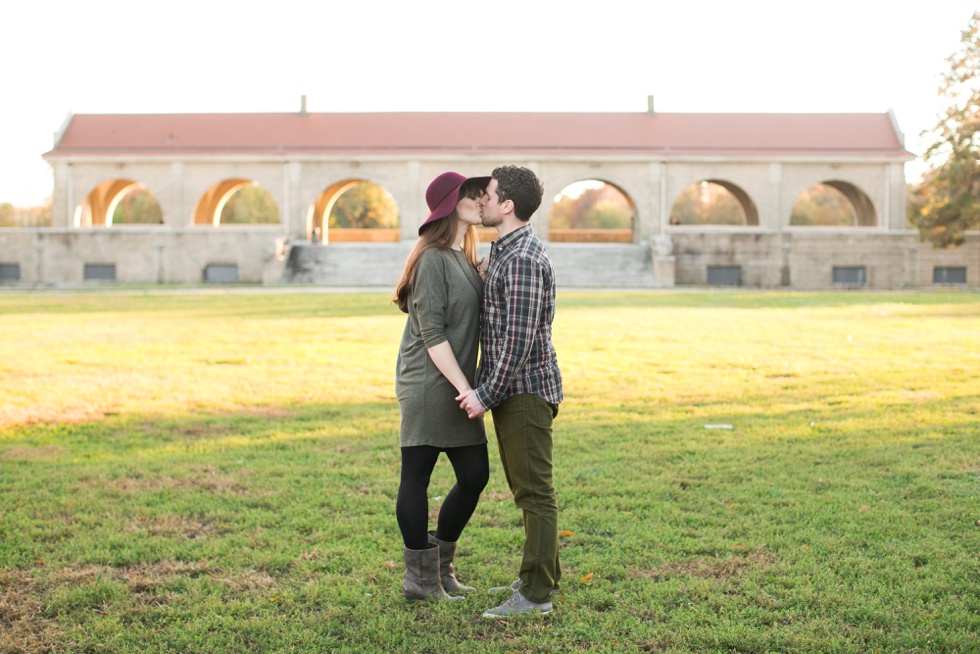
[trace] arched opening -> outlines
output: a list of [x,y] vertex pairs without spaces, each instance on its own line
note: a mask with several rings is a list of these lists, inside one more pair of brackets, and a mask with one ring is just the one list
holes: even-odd
[[745,191],[736,185],[723,180],[707,179],[688,186],[678,197],[670,212],[670,225],[688,225],[759,226],[758,209]]
[[323,191],[310,209],[308,224],[308,237],[313,242],[400,241],[399,212],[395,199],[384,187],[362,179],[349,179],[335,183]]
[[567,186],[556,196],[549,215],[548,240],[555,242],[612,242],[631,243],[633,239],[633,228],[635,216],[635,202],[619,188],[605,181],[594,179],[588,179],[575,182]]
[[253,224],[280,224],[280,217],[278,207],[269,193],[255,182],[251,180],[236,178],[222,181],[208,189],[198,201],[194,211],[194,225],[212,225],[210,226]]
[[101,183],[89,193],[83,203],[76,208],[74,219],[74,227],[109,226],[131,224],[159,224],[163,222],[163,213],[159,203],[144,184],[126,179],[113,179]]
[[116,197],[107,214],[111,225],[150,224],[160,224],[164,222],[162,209],[159,203],[150,191],[143,184],[135,184]]
[[831,180],[813,185],[798,196],[791,211],[790,226],[841,227],[873,227],[878,223],[872,202],[865,193],[851,183],[841,181]]

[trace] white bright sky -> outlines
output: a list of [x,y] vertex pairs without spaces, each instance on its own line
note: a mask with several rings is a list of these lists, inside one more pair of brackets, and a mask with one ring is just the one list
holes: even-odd
[[[826,0],[801,4],[782,0],[593,0],[500,0],[493,2],[402,0],[231,2],[223,0],[174,0],[146,3],[112,0],[28,0],[4,3],[0,15],[0,201],[23,206],[41,203],[53,190],[52,169],[41,159],[68,113],[296,112],[303,94],[314,112],[434,111],[439,112],[506,111],[643,112],[651,94],[658,112],[895,112],[912,153],[924,150],[919,133],[934,126],[943,103],[936,93],[948,56],[961,49],[961,35],[977,6],[976,0],[932,0],[912,6],[892,0]],[[922,168],[909,163],[906,176],[916,178]]]

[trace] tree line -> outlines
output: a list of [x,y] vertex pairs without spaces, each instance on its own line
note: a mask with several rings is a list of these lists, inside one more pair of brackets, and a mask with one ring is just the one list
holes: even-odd
[[0,203],[0,227],[47,227],[51,225],[52,209],[52,204],[50,196],[42,205],[24,208],[15,206],[10,202]]

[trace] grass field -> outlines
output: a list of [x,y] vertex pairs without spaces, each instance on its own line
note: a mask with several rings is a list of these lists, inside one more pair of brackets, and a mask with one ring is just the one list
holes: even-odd
[[[399,464],[392,368],[404,319],[382,294],[271,291],[0,293],[0,652],[980,652],[980,295],[974,293],[838,294],[619,292],[561,293],[554,335],[567,394],[556,424],[556,483],[561,511],[563,591],[553,615],[500,622],[478,617],[501,600],[482,591],[514,580],[520,558],[521,524],[491,446],[491,482],[459,546],[458,576],[481,590],[459,603],[406,603],[401,596],[401,543],[394,516]],[[451,485],[451,468],[443,458],[430,488],[432,514]]]

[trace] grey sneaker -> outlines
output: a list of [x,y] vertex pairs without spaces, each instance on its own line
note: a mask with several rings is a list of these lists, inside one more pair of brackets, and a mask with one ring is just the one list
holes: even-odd
[[510,599],[500,606],[490,609],[483,613],[483,617],[496,619],[509,617],[514,615],[523,614],[536,611],[546,615],[552,611],[552,602],[535,603],[527,599],[521,594],[519,590],[514,590]]
[[[518,578],[508,586],[504,586],[492,587],[488,589],[488,594],[493,594],[506,591],[512,593],[518,590],[523,583],[522,579]],[[559,588],[555,587],[552,591],[552,597],[559,595]]]
[[492,587],[488,589],[488,594],[492,594],[506,591],[512,593],[518,589],[522,585],[523,581],[522,579],[518,578],[513,583],[508,586],[502,586]]

